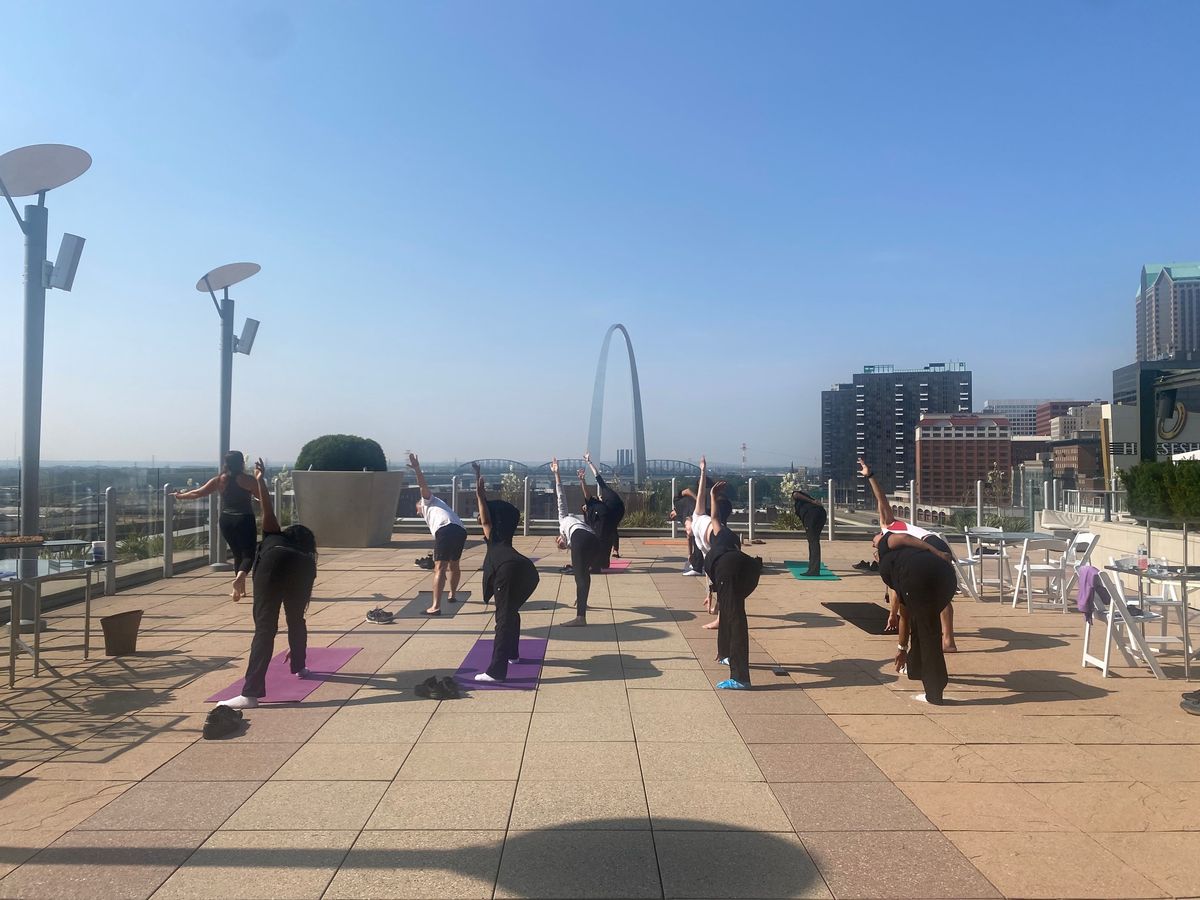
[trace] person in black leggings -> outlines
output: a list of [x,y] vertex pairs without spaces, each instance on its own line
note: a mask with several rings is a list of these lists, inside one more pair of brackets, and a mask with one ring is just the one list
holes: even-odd
[[601,544],[601,561],[603,567],[609,567],[612,556],[619,557],[619,526],[627,511],[622,497],[606,483],[590,456],[590,451],[586,451],[583,458],[596,480],[600,502],[604,509],[602,529],[599,533]]
[[599,553],[600,544],[594,529],[586,523],[583,516],[569,514],[561,479],[557,458],[552,458],[550,467],[554,476],[560,532],[555,541],[559,549],[570,549],[572,571],[576,585],[576,618],[563,623],[563,627],[581,627],[586,625],[587,604],[591,582],[591,568]]
[[808,570],[804,573],[807,577],[820,575],[821,563],[821,534],[827,523],[827,511],[819,501],[803,491],[795,490],[792,494],[796,516],[800,519],[806,533],[809,548],[808,557]]
[[253,613],[255,625],[242,695],[219,703],[236,709],[254,708],[266,694],[265,680],[278,630],[281,606],[285,614],[288,634],[290,670],[296,677],[305,678],[310,674],[306,666],[307,630],[304,616],[311,597],[317,569],[317,545],[312,531],[300,524],[281,529],[275,516],[269,491],[265,482],[265,466],[260,458],[254,467],[263,509],[263,539],[255,558],[253,573]]
[[[716,590],[719,612],[717,647],[718,659],[728,663],[731,677],[716,684],[718,689],[748,689],[750,685],[748,621],[744,602],[757,587],[762,569],[762,558],[748,556],[740,548],[740,540],[719,515],[713,517],[710,533],[709,550],[704,560],[704,570]],[[726,487],[726,482],[718,481],[711,489],[711,508],[719,509],[718,502]]]
[[485,483],[480,473],[478,464],[474,464],[476,476],[476,493],[479,518],[487,548],[482,568],[484,603],[495,596],[495,636],[491,662],[485,671],[476,675],[475,680],[481,682],[503,682],[507,677],[509,664],[519,661],[520,607],[532,596],[540,580],[534,563],[512,547],[512,541],[520,521],[520,510],[503,500],[487,500]]
[[912,535],[901,532],[884,532],[873,539],[881,578],[899,596],[901,621],[907,620],[908,628],[901,627],[901,634],[910,633],[911,647],[906,647],[902,639],[894,662],[898,672],[906,666],[909,678],[922,681],[926,691],[913,698],[937,705],[942,704],[948,676],[942,641],[941,613],[951,602],[957,586],[956,573],[949,554]]
[[221,472],[202,486],[194,490],[174,492],[177,500],[199,499],[218,491],[222,499],[219,521],[220,531],[233,556],[234,578],[231,597],[237,603],[246,592],[246,580],[254,560],[257,541],[257,527],[251,498],[262,500],[262,491],[257,480],[245,474],[245,460],[241,451],[231,451],[225,455]]

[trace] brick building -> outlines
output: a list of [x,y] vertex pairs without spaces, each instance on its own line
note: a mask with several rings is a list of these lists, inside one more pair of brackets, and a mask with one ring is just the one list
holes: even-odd
[[997,416],[942,414],[925,414],[921,419],[916,434],[916,490],[919,503],[947,505],[966,505],[974,503],[976,481],[987,479],[989,472],[995,469],[1007,475],[1012,465],[1011,426],[1006,418]]

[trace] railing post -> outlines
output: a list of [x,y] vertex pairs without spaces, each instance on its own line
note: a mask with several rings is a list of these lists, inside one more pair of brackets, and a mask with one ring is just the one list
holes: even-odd
[[1107,523],[1112,521],[1112,494],[1109,492],[1104,492],[1103,497],[1103,521]]
[[278,475],[273,478],[273,505],[277,518],[282,517],[282,503],[283,495],[282,478]]
[[748,535],[747,539],[750,544],[754,539],[755,500],[754,493],[754,477],[748,478]]
[[918,521],[918,513],[915,486],[915,480],[910,480],[909,483],[910,503],[912,514],[911,521],[916,522]]
[[450,507],[458,515],[457,503],[458,485],[458,475],[453,475],[451,479],[451,500]]
[[164,484],[163,489],[163,515],[164,519],[163,536],[163,578],[169,578],[173,576],[173,560],[174,512],[175,500],[169,484]]
[[828,479],[828,517],[827,521],[828,533],[828,539],[831,543],[836,540],[835,531],[835,511],[836,505],[834,489],[834,479]]
[[[673,509],[677,493],[677,479],[674,477],[671,478],[671,491],[670,500]],[[671,538],[676,540],[678,525],[677,519],[673,518],[670,520],[671,524]]]
[[1052,510],[1059,511],[1060,497],[1061,480],[1057,478],[1052,480],[1052,501],[1053,503]]
[[116,557],[117,529],[116,496],[114,490],[111,486],[105,489],[104,496],[105,555],[106,562],[105,583],[105,595],[111,595],[116,593]]
[[983,484],[982,480],[977,480],[976,485],[976,527],[983,527]]
[[208,524],[209,538],[209,560],[210,566],[218,566],[222,561],[220,549],[218,494],[214,493],[209,495],[209,520]]
[[530,509],[531,501],[531,485],[529,476],[525,476],[524,481],[524,504],[523,527],[523,536],[529,535],[531,513]]

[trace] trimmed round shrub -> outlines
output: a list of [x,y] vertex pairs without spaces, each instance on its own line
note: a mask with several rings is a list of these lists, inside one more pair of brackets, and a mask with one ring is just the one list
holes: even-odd
[[295,465],[295,470],[338,471],[387,471],[387,459],[381,447],[375,440],[344,434],[334,434],[319,437],[306,443],[300,452]]

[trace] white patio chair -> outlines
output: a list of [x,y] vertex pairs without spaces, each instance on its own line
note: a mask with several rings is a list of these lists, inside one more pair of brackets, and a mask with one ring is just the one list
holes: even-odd
[[[1072,545],[1069,541],[1057,539],[1025,539],[1017,567],[1012,604],[1014,609],[1019,601],[1023,583],[1027,613],[1031,613],[1034,592],[1044,595],[1048,602],[1060,606],[1065,614],[1066,608],[1066,587],[1072,568],[1068,553]],[[1044,588],[1036,592],[1031,585],[1035,578],[1044,582]],[[1041,561],[1037,558],[1041,554]]]
[[[1107,571],[1100,571],[1097,576],[1097,584],[1105,587],[1109,595],[1107,603],[1099,590],[1094,591],[1092,608],[1093,622],[1085,623],[1083,639],[1082,667],[1094,666],[1100,669],[1103,677],[1107,677],[1110,667],[1112,646],[1115,638],[1118,647],[1129,666],[1136,668],[1139,664],[1138,655],[1147,664],[1157,678],[1164,679],[1165,675],[1142,635],[1145,620],[1155,621],[1162,617],[1142,609],[1135,615],[1128,605],[1120,578]],[[1091,632],[1097,621],[1103,621],[1105,628],[1105,643],[1102,657],[1094,655],[1089,652]]]
[[[983,553],[985,546],[995,546],[985,539],[981,539],[981,535],[1002,533],[1003,529],[989,526],[979,526],[967,530],[965,534],[967,555],[956,560],[960,567],[967,570],[976,596],[981,598],[983,589],[988,584],[999,585],[1002,595],[1005,582],[1011,580],[1011,567],[1006,555],[1000,554],[998,546],[996,553]],[[996,577],[989,578],[985,575],[984,566],[987,561],[995,561],[1000,574]],[[1005,579],[1005,570],[1009,578]]]
[[1098,543],[1099,535],[1091,532],[1079,532],[1070,539],[1070,546],[1067,553],[1070,567],[1069,577],[1064,589],[1064,593],[1069,602],[1071,594],[1077,584],[1079,567],[1091,564],[1091,557]]

